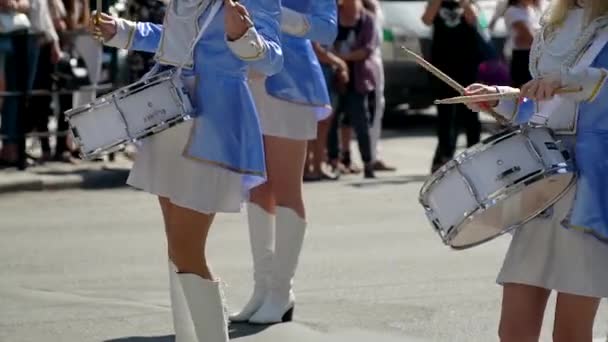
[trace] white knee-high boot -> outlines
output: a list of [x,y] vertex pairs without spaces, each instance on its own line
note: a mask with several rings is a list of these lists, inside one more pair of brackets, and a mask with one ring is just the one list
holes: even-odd
[[274,251],[274,219],[274,215],[272,215],[259,206],[253,203],[248,203],[248,210],[247,208],[250,241],[253,263],[253,271],[254,285],[253,294],[245,306],[241,311],[230,316],[231,322],[246,322],[261,307],[266,296],[272,268],[272,262]]
[[196,334],[194,330],[194,326],[190,314],[188,306],[178,275],[176,266],[169,260],[169,273],[170,295],[172,310],[173,322],[175,334],[175,342],[197,342]]
[[170,284],[176,289],[171,296],[172,301],[174,322],[176,333],[176,342],[228,342],[227,320],[225,315],[223,297],[219,281],[213,281],[207,280],[195,274],[185,273],[174,273],[176,277],[173,279],[174,283]]
[[257,324],[267,324],[291,321],[295,302],[295,298],[292,287],[294,278],[306,231],[306,223],[294,210],[284,207],[277,207],[276,218],[276,228],[275,233],[276,237],[275,246],[275,250],[272,267],[271,280],[268,293],[261,308],[250,318],[249,322]]

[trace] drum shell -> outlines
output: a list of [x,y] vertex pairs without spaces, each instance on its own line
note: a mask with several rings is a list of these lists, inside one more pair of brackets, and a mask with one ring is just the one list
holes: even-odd
[[[560,142],[556,141],[548,128],[523,126],[504,131],[467,150],[439,170],[426,182],[421,191],[420,200],[430,221],[445,243],[455,248],[468,248],[489,240],[510,230],[530,220],[556,201],[573,182],[575,176],[572,172],[571,158]],[[473,235],[466,238],[478,241],[456,241],[471,226],[478,231]]]
[[189,119],[194,110],[186,87],[181,79],[174,71],[170,70],[145,79],[101,97],[89,104],[66,112],[66,116],[74,136],[79,145],[83,157],[89,159],[103,153],[109,152],[124,144],[138,140],[162,131],[180,122]]

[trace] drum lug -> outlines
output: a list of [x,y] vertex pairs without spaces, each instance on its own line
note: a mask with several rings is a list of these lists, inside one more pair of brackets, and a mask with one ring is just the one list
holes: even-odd
[[497,181],[501,181],[508,176],[521,171],[521,167],[517,166],[515,166],[511,168],[504,171],[498,175],[496,179]]

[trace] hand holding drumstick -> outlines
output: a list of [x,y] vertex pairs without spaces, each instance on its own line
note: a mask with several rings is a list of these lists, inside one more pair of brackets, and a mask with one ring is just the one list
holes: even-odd
[[573,93],[582,91],[581,87],[572,87],[574,88],[563,87],[560,76],[549,76],[535,79],[525,84],[520,90],[515,90],[512,92],[501,94],[497,88],[481,84],[473,84],[466,88],[465,95],[459,98],[446,99],[437,101],[437,103],[465,103],[472,111],[480,111],[486,107],[492,108],[497,106],[500,99],[505,98],[527,98],[536,101],[544,101],[549,100],[558,94]]
[[89,26],[89,30],[93,35],[95,39],[101,42],[104,42],[109,40],[115,36],[117,32],[117,23],[115,18],[105,13],[94,11],[91,16]]

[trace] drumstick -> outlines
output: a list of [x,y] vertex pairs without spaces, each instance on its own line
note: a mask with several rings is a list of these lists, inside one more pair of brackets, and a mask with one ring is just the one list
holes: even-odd
[[[423,58],[412,51],[408,49],[401,45],[401,49],[403,50],[411,57],[422,67],[447,84],[463,96],[466,92],[466,89],[461,85],[437,68]],[[498,122],[505,124],[507,123],[505,118],[497,114],[488,107],[482,106],[483,109]]]
[[466,91],[464,87],[454,80],[437,68],[423,58],[412,51],[401,45],[401,49],[403,50],[411,57],[422,67],[441,80],[450,86],[460,94],[464,94]]
[[[520,97],[520,91],[513,91],[509,92],[493,94],[471,95],[465,96],[461,96],[438,100],[434,101],[435,104],[459,104],[476,103],[480,103],[492,101],[498,101],[502,99],[515,99]],[[556,94],[564,94],[580,92],[582,90],[580,87],[574,88],[566,88],[557,89]]]
[[100,22],[102,9],[102,0],[96,0],[96,19],[98,23]]

